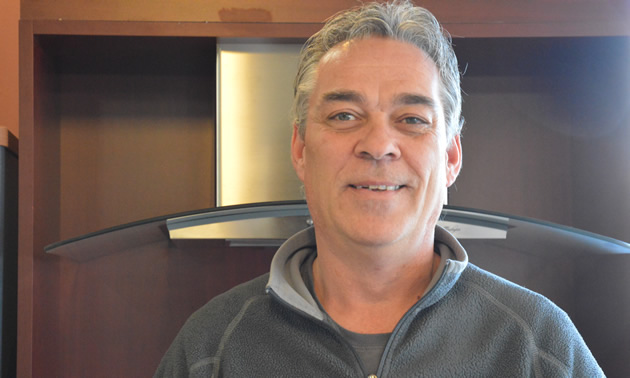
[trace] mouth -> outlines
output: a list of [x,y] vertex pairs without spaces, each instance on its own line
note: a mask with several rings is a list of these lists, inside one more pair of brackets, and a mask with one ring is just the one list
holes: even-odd
[[405,185],[351,185],[349,186],[355,189],[361,189],[380,192],[389,191],[396,191],[400,189],[405,187]]

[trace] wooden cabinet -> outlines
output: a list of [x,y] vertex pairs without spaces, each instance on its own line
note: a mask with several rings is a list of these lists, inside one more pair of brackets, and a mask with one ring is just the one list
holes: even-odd
[[[215,49],[217,37],[306,38],[321,27],[320,21],[356,2],[327,0],[316,2],[278,0],[269,2],[236,1],[200,2],[189,0],[176,2],[67,0],[54,2],[21,1],[20,44],[20,151],[18,376],[149,376],[183,318],[207,298],[189,293],[184,305],[169,300],[205,281],[196,281],[217,261],[226,260],[226,255],[200,257],[204,249],[197,246],[178,256],[166,256],[162,246],[80,263],[43,253],[45,245],[123,223],[179,212],[214,206],[215,168]],[[424,1],[454,36],[461,61],[470,64],[464,110],[471,111],[464,141],[465,156],[472,155],[495,137],[472,133],[476,129],[485,132],[503,128],[506,119],[519,118],[518,125],[532,125],[522,117],[536,118],[536,105],[546,106],[542,123],[573,122],[571,109],[588,105],[588,100],[555,113],[546,100],[577,88],[582,94],[595,89],[602,104],[628,105],[628,76],[612,80],[627,67],[630,6],[626,0],[601,1],[436,1]],[[554,178],[574,161],[593,162],[591,154],[607,150],[602,139],[593,151],[588,138],[565,138],[562,131],[543,128],[525,132],[528,144],[551,136],[534,162],[518,168],[534,170],[547,164],[560,164],[556,170],[517,177],[521,180]],[[562,198],[564,188],[589,181],[587,172],[553,181],[553,197],[540,206],[544,215],[551,205],[549,220],[573,220],[573,212],[589,213],[584,206],[575,208],[576,198]],[[615,50],[602,53],[607,63],[596,67],[596,77],[605,81],[583,81],[595,59],[573,71],[570,65],[555,64],[566,53],[577,60],[583,46],[596,55],[602,52],[595,35]],[[493,185],[500,189],[503,182],[483,183],[465,176],[452,196],[454,203],[469,206],[485,204],[483,192]],[[509,167],[499,161],[515,151],[502,144],[511,136],[496,141],[506,148],[504,157],[489,157],[463,166],[473,176],[487,164],[499,175]],[[628,142],[628,114],[597,112],[608,123],[620,116],[621,128],[606,137]],[[511,109],[509,101],[520,101],[515,92],[530,89],[527,100],[534,109],[531,114],[522,114],[523,104]],[[269,255],[237,277],[240,281],[263,271]],[[623,179],[613,178],[612,193],[629,193],[630,189]],[[158,328],[172,320],[168,333],[138,326],[142,319]],[[78,332],[90,334],[91,345],[78,345]],[[516,209],[529,209],[528,198],[516,199]],[[532,90],[543,83],[564,83],[559,92],[552,85]],[[592,194],[590,188],[582,193],[570,192],[580,200]],[[467,146],[467,139],[480,143],[479,147]],[[499,117],[487,116],[499,106]],[[457,195],[466,191],[476,193],[471,197]],[[606,179],[597,165],[598,180]],[[239,258],[252,259],[246,250]],[[620,157],[628,157],[619,144]],[[616,161],[617,170],[626,164]],[[526,150],[520,158],[527,162]]]
[[630,72],[627,67],[630,62],[630,37],[610,37],[481,38],[455,40],[459,63],[468,70],[463,78],[463,113],[466,120],[463,133],[463,169],[450,193],[451,204],[526,216],[572,226],[630,242],[630,182],[628,178],[630,131]]
[[[270,254],[252,249],[242,252],[225,250],[205,256],[202,248],[189,245],[182,254],[170,255],[168,242],[153,243],[133,251],[81,263],[43,253],[46,245],[106,228],[159,216],[215,206],[215,60],[216,38],[224,36],[274,37],[285,36],[305,38],[316,30],[317,25],[187,24],[130,22],[52,21],[21,21],[21,147],[25,157],[20,163],[20,243],[18,376],[149,376],[185,318],[210,297],[232,286],[267,271]],[[194,290],[197,284],[207,287],[203,290]]]
[[[453,35],[470,37],[541,36],[589,36],[626,35],[630,29],[627,21],[630,15],[630,6],[627,0],[609,0],[604,2],[597,0],[570,1],[562,0],[535,0],[531,1],[507,0],[502,1],[490,0],[426,0],[414,2],[431,10]],[[27,20],[49,20],[72,21],[80,20],[101,21],[130,21],[204,23],[225,23],[234,31],[241,27],[231,28],[231,23],[270,24],[317,24],[339,11],[357,5],[355,0],[323,0],[315,2],[282,0],[262,1],[249,0],[200,2],[193,0],[169,0],[156,3],[149,0],[137,0],[133,1],[115,0],[98,1],[92,0],[68,0],[53,2],[44,2],[36,0],[21,0],[21,18]]]

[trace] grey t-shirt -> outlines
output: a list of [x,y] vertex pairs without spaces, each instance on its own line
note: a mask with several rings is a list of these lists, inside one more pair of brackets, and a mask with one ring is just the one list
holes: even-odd
[[373,334],[364,334],[352,332],[341,327],[339,327],[341,335],[351,344],[361,359],[367,374],[376,374],[383,353],[391,333]]

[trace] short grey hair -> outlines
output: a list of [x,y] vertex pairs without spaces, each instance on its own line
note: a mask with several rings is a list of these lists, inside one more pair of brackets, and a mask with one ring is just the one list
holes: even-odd
[[426,9],[415,6],[407,0],[397,1],[386,3],[370,3],[341,12],[329,19],[321,30],[308,39],[300,53],[298,70],[294,83],[294,97],[292,109],[293,122],[298,126],[299,136],[305,137],[309,100],[315,84],[318,63],[329,50],[340,43],[355,39],[363,39],[371,37],[383,37],[409,43],[418,47],[432,59],[438,70],[441,84],[440,93],[444,109],[447,141],[451,141],[454,136],[460,134],[463,124],[461,113],[461,99],[460,75],[456,56],[452,47],[450,35],[443,29],[435,17]]

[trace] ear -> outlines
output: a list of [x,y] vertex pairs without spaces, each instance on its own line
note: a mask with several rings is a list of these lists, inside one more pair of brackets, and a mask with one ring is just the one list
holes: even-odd
[[295,171],[299,179],[304,183],[304,171],[305,159],[304,155],[305,143],[304,139],[300,135],[298,129],[298,125],[294,123],[293,128],[293,132],[291,145],[291,149],[292,163]]
[[446,179],[447,187],[450,187],[455,181],[461,169],[462,163],[462,149],[460,135],[457,135],[452,138],[450,145],[447,147],[446,156],[447,160],[446,169]]

